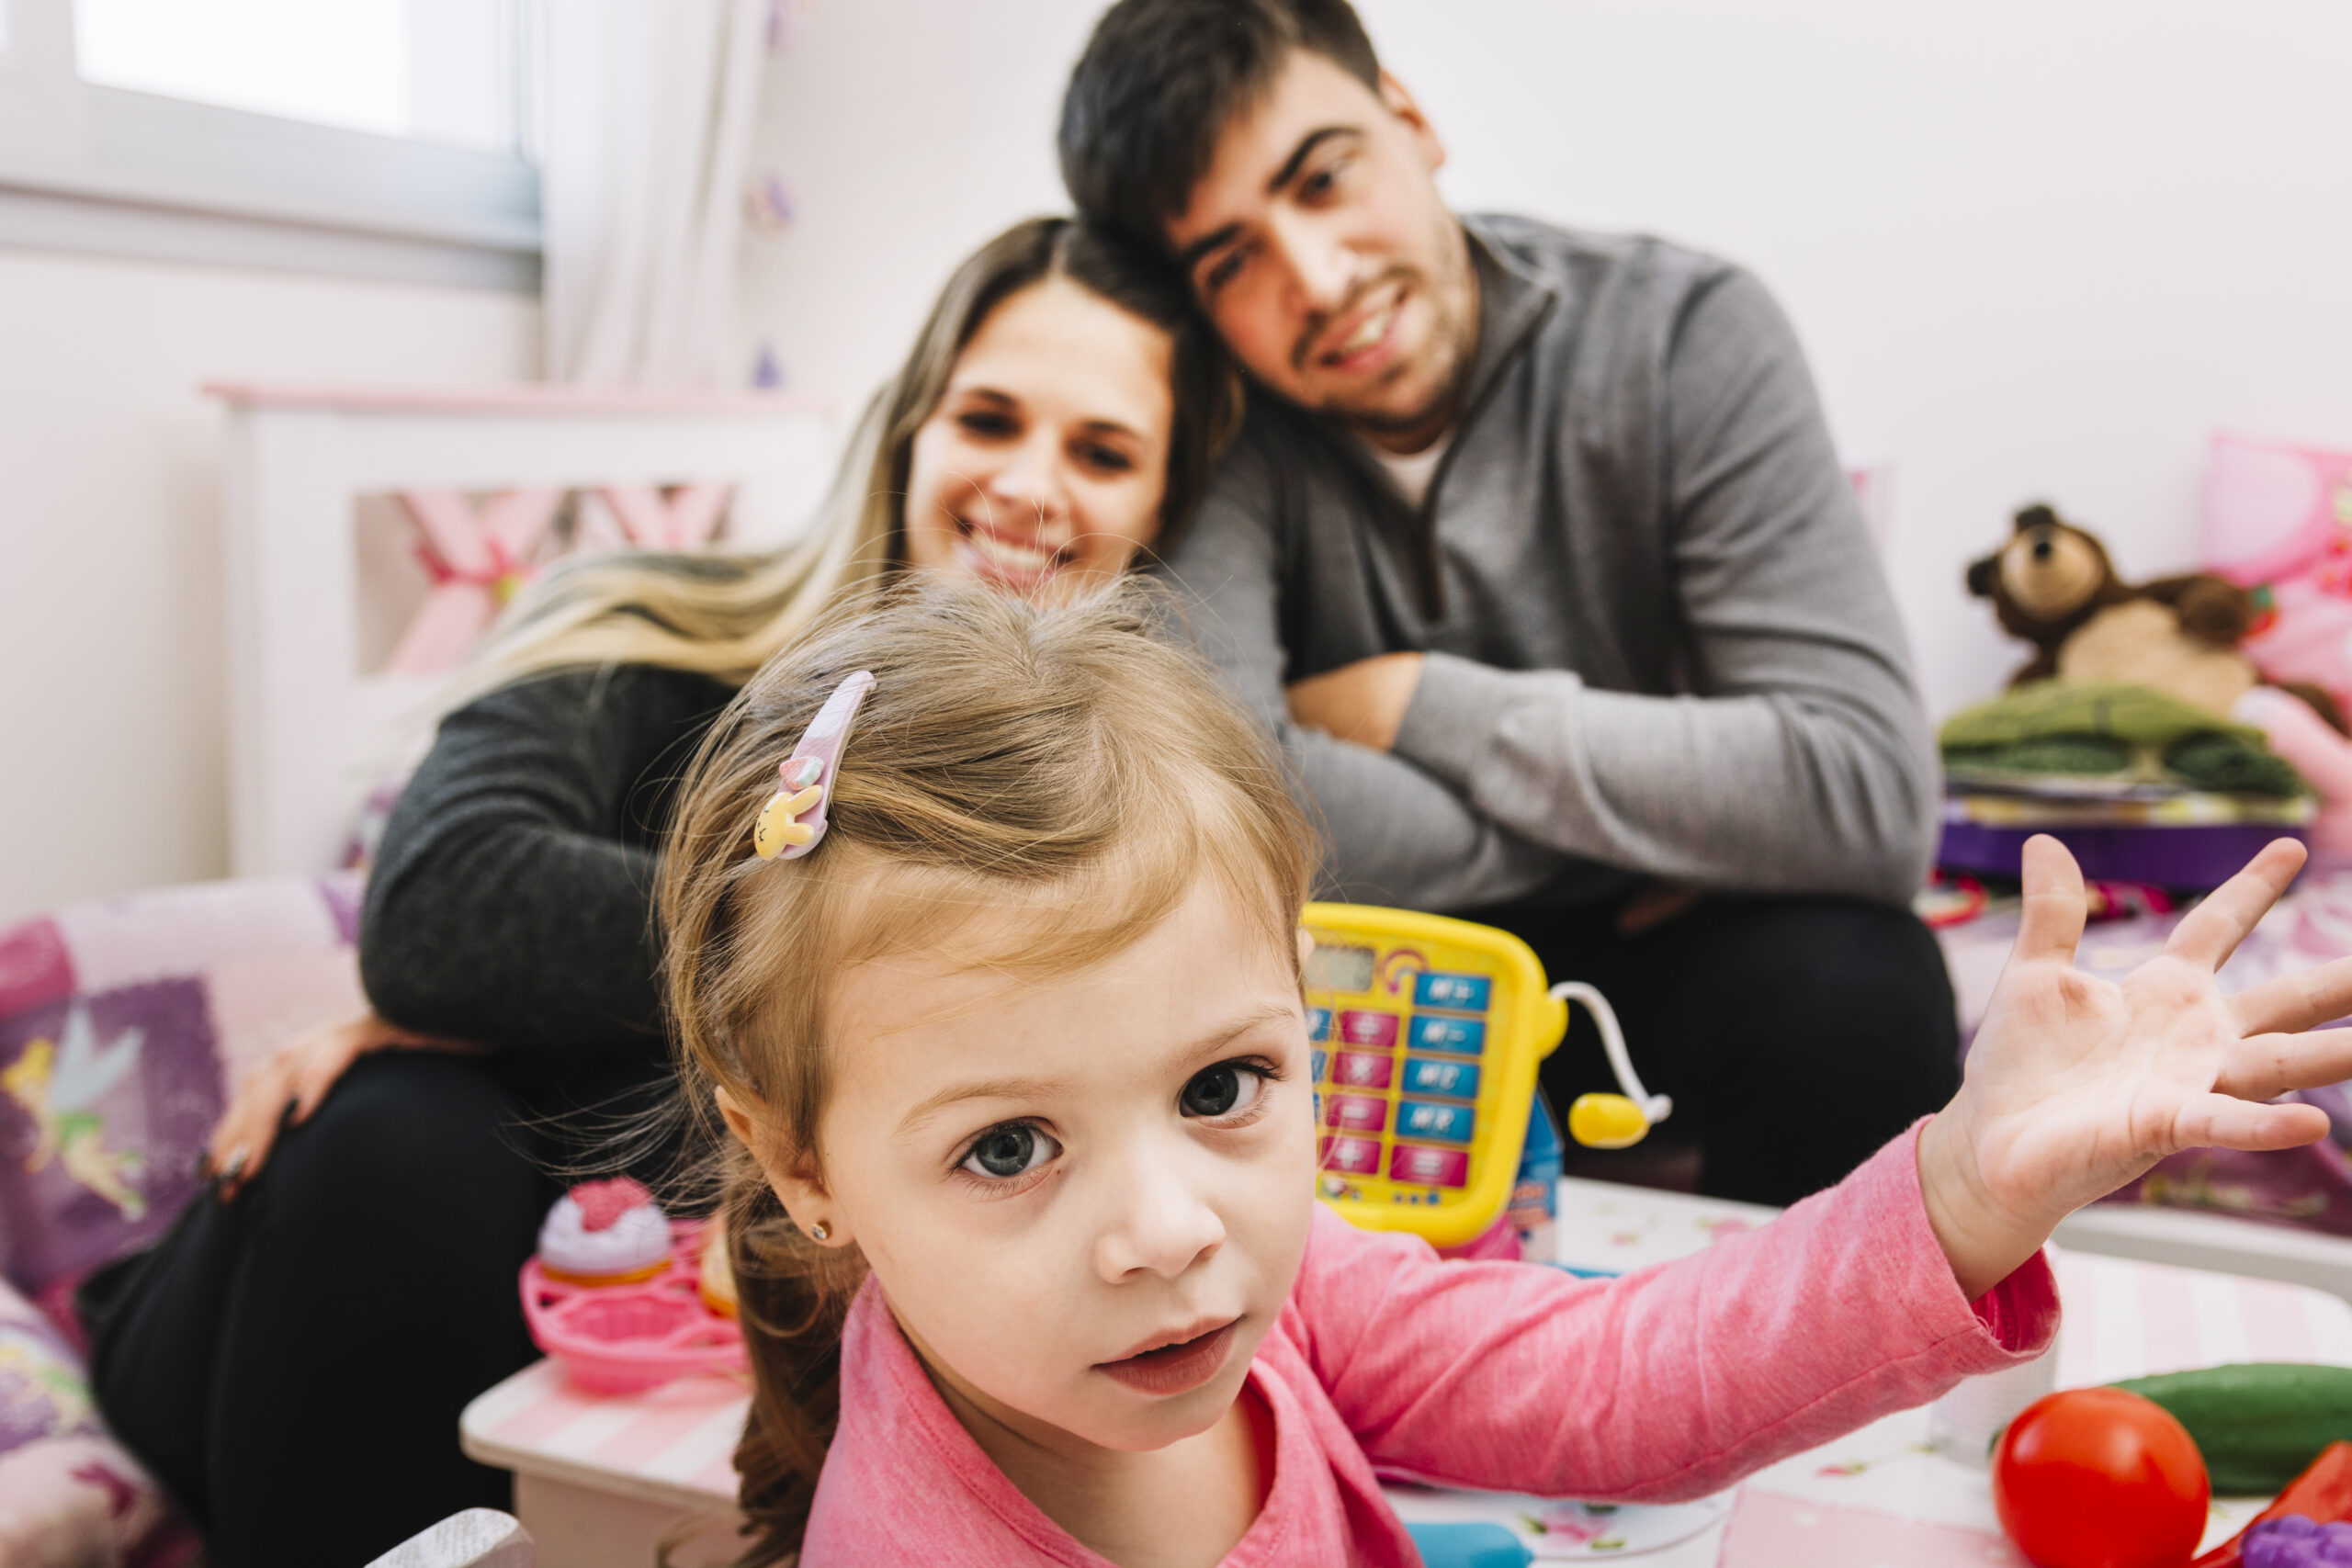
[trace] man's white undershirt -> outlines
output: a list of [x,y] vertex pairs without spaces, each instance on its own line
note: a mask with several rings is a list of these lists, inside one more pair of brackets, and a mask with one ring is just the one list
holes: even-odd
[[1450,430],[1421,451],[1408,455],[1398,455],[1369,440],[1363,441],[1363,447],[1390,476],[1401,492],[1415,508],[1423,505],[1436,470],[1450,445],[1453,437]]

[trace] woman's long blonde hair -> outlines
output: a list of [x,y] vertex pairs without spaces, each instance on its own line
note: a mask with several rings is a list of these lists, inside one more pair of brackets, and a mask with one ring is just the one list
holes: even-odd
[[961,352],[997,304],[1047,278],[1064,277],[1170,335],[1173,417],[1159,543],[1167,544],[1188,518],[1215,458],[1239,426],[1241,383],[1190,307],[1183,287],[1159,260],[1076,220],[1037,217],[1016,224],[983,245],[951,275],[900,369],[868,403],[815,526],[804,539],[767,554],[621,552],[559,563],[521,596],[458,679],[456,703],[532,674],[570,667],[640,663],[693,671],[738,686],[837,599],[872,593],[903,560],[904,504],[915,434],[936,410]]
[[[1149,635],[1158,609],[1149,585],[1132,582],[1077,605],[1049,609],[957,583],[903,589],[817,626],[757,673],[718,718],[692,763],[662,859],[659,896],[668,993],[687,1106],[707,1115],[721,1087],[765,1130],[762,1156],[783,1168],[820,1168],[816,1129],[828,1094],[828,990],[849,967],[895,952],[936,950],[1012,975],[1068,974],[1125,948],[1164,919],[1205,875],[1226,891],[1238,915],[1296,966],[1295,926],[1308,890],[1313,840],[1266,737],[1197,658]],[[854,1248],[818,1247],[790,1223],[750,1153],[726,1138],[725,1213],[754,1384],[753,1404],[736,1455],[741,1507],[753,1535],[743,1565],[775,1563],[797,1552],[838,1411],[842,1312],[865,1269]],[[876,677],[835,770],[828,835],[806,859],[768,863],[754,856],[752,829],[789,750],[840,680],[861,669]]]

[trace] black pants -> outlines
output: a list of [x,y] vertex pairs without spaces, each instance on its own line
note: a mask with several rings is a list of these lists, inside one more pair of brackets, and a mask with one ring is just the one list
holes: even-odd
[[484,1059],[394,1052],[360,1060],[306,1124],[285,1131],[263,1170],[232,1203],[201,1194],[160,1245],[93,1279],[83,1297],[94,1330],[93,1390],[112,1429],[154,1472],[206,1535],[213,1568],[356,1568],[447,1515],[472,1506],[511,1506],[510,1478],[460,1454],[457,1423],[465,1404],[536,1356],[521,1318],[516,1275],[560,1186],[544,1171],[548,1141],[518,1118],[515,1094]]
[[[1836,1182],[1917,1116],[1938,1110],[1959,1087],[1958,1039],[1953,993],[1934,936],[1906,910],[1839,898],[1712,897],[1639,935],[1620,931],[1613,908],[1539,909],[1521,907],[1476,912],[1466,917],[1515,931],[1535,949],[1552,980],[1583,979],[1601,990],[1621,1020],[1633,1064],[1649,1091],[1671,1095],[1676,1108],[1660,1134],[1700,1140],[1702,1192],[1722,1197],[1783,1205]],[[1568,1037],[1543,1067],[1542,1083],[1561,1113],[1579,1093],[1617,1088],[1589,1018],[1577,1008]]]

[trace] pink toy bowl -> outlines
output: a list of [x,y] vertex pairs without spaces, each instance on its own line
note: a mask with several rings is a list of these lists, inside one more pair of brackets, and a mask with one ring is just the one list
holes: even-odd
[[535,1344],[562,1365],[582,1389],[599,1395],[636,1393],[693,1372],[744,1370],[747,1359],[738,1323],[708,1309],[698,1293],[698,1268],[704,1226],[701,1221],[673,1221],[673,1257],[659,1274],[627,1284],[585,1287],[548,1278],[535,1255],[521,1269],[520,1287],[526,1322]]

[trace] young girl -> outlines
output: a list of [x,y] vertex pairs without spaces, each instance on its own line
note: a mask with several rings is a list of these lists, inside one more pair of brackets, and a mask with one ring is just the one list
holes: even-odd
[[[2352,1008],[2352,960],[2223,998],[2212,972],[2288,884],[2301,852],[2275,844],[2182,922],[2164,954],[2117,987],[2072,967],[2085,905],[2077,871],[2052,840],[2029,848],[2025,922],[1956,1099],[1831,1190],[1688,1261],[1604,1282],[1519,1265],[1441,1262],[1417,1238],[1357,1232],[1312,1200],[1317,1153],[1297,930],[1312,842],[1257,731],[1188,657],[1140,634],[1148,610],[1131,597],[1056,610],[937,588],[822,626],[758,674],[719,720],[693,766],[662,869],[668,986],[690,1085],[737,1137],[729,1208],[757,1394],[737,1460],[755,1540],[744,1562],[853,1563],[1407,1564],[1418,1560],[1374,1472],[1487,1488],[1653,1501],[1706,1494],[1780,1457],[2048,1348],[2058,1308],[2041,1246],[2059,1218],[2182,1146],[2285,1147],[2324,1132],[2319,1111],[2261,1101],[2352,1071],[2352,1032],[2297,1033]],[[820,707],[865,690],[818,795],[792,796],[825,752]]]
[[1238,408],[1232,373],[1159,268],[1069,219],[1015,224],[957,267],[845,460],[831,510],[802,542],[765,556],[628,553],[575,560],[532,586],[466,674],[477,698],[454,707],[393,814],[370,878],[358,952],[368,995],[383,1014],[295,1041],[245,1078],[210,1140],[218,1184],[190,1205],[163,1245],[98,1277],[84,1303],[96,1341],[93,1386],[108,1420],[199,1525],[220,1568],[367,1562],[448,1513],[508,1498],[509,1479],[458,1451],[458,1416],[469,1399],[534,1358],[514,1280],[559,1187],[548,1171],[578,1163],[639,1097],[673,1094],[650,909],[655,855],[684,760],[738,686],[828,606],[904,573],[950,574],[1050,600],[1111,578],[1181,527]]

